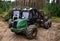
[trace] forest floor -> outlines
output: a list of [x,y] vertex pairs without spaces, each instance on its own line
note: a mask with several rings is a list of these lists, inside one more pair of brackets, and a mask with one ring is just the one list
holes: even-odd
[[8,27],[8,23],[1,21],[0,22],[0,41],[60,41],[60,28],[59,30],[60,23],[54,22],[52,23],[52,27],[48,29],[41,28],[43,27],[38,28],[38,32],[37,37],[36,39],[29,40],[25,37],[27,36],[21,35],[16,35],[15,33],[11,32],[9,28]]

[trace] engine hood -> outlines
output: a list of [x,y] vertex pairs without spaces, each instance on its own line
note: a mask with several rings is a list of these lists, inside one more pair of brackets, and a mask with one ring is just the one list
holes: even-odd
[[26,27],[27,23],[27,20],[25,19],[19,19],[17,23],[17,28],[21,28]]

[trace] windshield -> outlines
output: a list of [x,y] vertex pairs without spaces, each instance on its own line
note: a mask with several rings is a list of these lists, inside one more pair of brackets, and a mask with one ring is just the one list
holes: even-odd
[[21,17],[24,17],[26,20],[29,16],[29,12],[23,12],[23,16]]
[[20,11],[19,13],[19,11],[14,11],[13,14],[15,16],[19,16]]

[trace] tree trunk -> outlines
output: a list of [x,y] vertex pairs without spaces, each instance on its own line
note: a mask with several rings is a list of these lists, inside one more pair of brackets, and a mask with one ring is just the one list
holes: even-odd
[[60,4],[60,0],[57,0],[56,4],[57,3],[59,6]]

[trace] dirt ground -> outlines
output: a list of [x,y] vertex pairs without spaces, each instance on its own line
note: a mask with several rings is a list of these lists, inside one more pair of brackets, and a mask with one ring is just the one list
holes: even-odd
[[[53,22],[52,27],[48,29],[40,28],[38,28],[38,32],[37,37],[36,39],[30,40],[26,39],[26,36],[20,35],[16,35],[15,33],[11,32],[9,28],[8,29],[8,24],[2,21],[0,21],[0,41],[60,41],[59,37],[60,39],[60,31],[58,30],[57,29],[58,25],[60,25],[60,23],[57,23]],[[58,38],[57,39],[57,37],[58,37]]]

